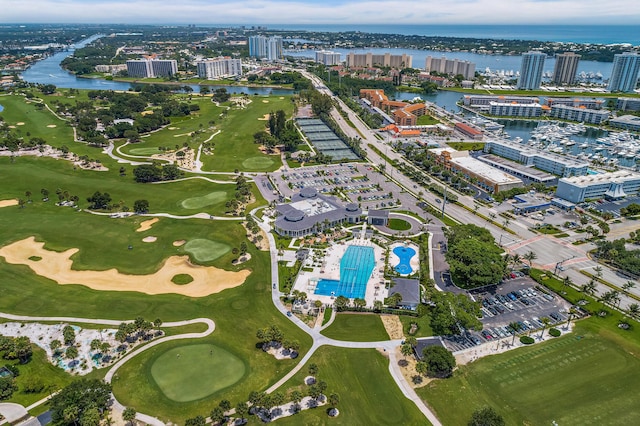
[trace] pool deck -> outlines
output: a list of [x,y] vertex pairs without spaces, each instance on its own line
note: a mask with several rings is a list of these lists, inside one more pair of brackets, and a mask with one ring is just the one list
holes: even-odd
[[[334,244],[324,251],[325,255],[322,263],[324,267],[312,267],[311,255],[302,267],[305,268],[313,268],[313,272],[303,271],[301,270],[295,283],[293,289],[307,293],[308,299],[313,300],[319,300],[324,304],[328,306],[332,305],[334,301],[331,296],[314,295],[315,287],[312,279],[325,279],[340,280],[340,261],[349,246],[364,246],[373,247],[375,263],[374,269],[368,281],[364,298],[368,307],[373,307],[375,300],[382,300],[387,296],[387,292],[384,281],[384,249],[374,244],[370,240],[357,238],[349,241]],[[320,251],[314,249],[314,253]]]
[[[409,247],[415,250],[416,254],[410,259],[410,265],[412,269],[412,274],[419,270],[419,247],[412,243],[406,244],[402,242],[398,242],[389,246],[389,264],[391,268],[395,268],[400,262],[400,258],[392,251],[397,247]],[[401,276],[407,276],[411,274],[401,274]]]

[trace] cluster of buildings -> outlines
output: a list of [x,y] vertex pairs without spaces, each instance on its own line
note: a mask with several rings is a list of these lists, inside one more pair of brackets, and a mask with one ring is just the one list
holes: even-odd
[[126,61],[126,66],[127,72],[130,77],[148,78],[163,77],[170,77],[174,75],[178,72],[177,61],[175,60],[165,60],[153,58],[142,58],[144,59],[130,60]]
[[382,89],[360,89],[360,97],[366,100],[365,105],[381,115],[386,124],[394,124],[405,127],[410,126],[417,126],[418,117],[425,115],[427,111],[426,103],[421,103],[413,104],[405,102],[389,100]]
[[274,36],[268,37],[260,35],[250,36],[248,41],[249,47],[249,56],[260,60],[265,59],[269,61],[278,61],[283,59],[283,39],[279,36]]
[[581,176],[563,178],[559,180],[556,193],[557,196],[573,203],[580,203],[590,199],[597,199],[606,198],[615,200],[623,198],[629,195],[637,195],[640,189],[640,174],[635,172],[620,170],[619,171]]
[[[612,72],[607,88],[608,92],[633,92],[636,87],[640,70],[640,57],[637,52],[626,52],[614,55]],[[542,79],[544,63],[547,56],[544,52],[531,51],[523,54],[519,77],[516,87],[520,90],[539,90]],[[569,85],[575,83],[579,62],[581,56],[572,52],[557,54],[553,73],[551,78],[552,82],[562,85]]]

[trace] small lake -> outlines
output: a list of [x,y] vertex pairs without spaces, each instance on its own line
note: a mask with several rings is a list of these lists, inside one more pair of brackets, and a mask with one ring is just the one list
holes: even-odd
[[4,108],[0,103],[0,111],[1,113],[4,109]]

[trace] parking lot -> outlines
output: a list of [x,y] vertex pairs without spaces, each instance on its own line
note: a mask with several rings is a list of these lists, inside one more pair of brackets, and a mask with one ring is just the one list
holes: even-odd
[[516,278],[510,278],[498,285],[471,292],[474,299],[482,303],[481,311],[483,328],[482,332],[468,331],[464,335],[456,336],[445,339],[446,346],[454,352],[472,347],[479,344],[492,341],[514,335],[514,330],[510,327],[510,323],[518,323],[519,333],[525,333],[543,328],[542,318],[548,318],[551,324],[558,324],[566,321],[568,312],[571,305],[562,298],[543,288],[528,277],[514,275]]
[[305,187],[314,187],[321,193],[327,194],[336,192],[345,196],[352,202],[360,204],[363,209],[392,207],[396,205],[397,198],[400,193],[400,188],[380,174],[369,165],[357,163],[340,164],[317,166],[294,169],[290,169],[273,174],[273,180],[281,194],[285,197],[289,197],[294,193]]

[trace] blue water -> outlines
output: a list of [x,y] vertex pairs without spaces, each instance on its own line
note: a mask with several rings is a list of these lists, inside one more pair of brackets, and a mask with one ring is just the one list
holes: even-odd
[[622,43],[640,44],[640,25],[403,25],[374,25],[320,24],[316,25],[304,24],[282,24],[269,26],[274,29],[333,32],[357,31],[370,33],[414,35],[452,37],[508,39],[585,43],[605,44]]
[[407,275],[412,274],[413,270],[410,264],[410,261],[416,253],[415,249],[408,247],[399,246],[393,249],[393,253],[399,257],[400,261],[398,265],[393,269],[397,272],[402,275]]
[[4,108],[1,104],[0,106],[0,111],[1,113],[4,109]]
[[357,246],[349,246],[347,249],[340,262],[340,280],[320,279],[313,294],[328,296],[343,296],[349,298],[364,298],[367,284],[375,266],[375,257],[373,247]]

